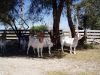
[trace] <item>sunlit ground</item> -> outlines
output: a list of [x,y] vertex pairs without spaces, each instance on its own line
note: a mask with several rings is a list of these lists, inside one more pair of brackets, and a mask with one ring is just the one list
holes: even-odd
[[[72,55],[70,54],[65,49],[65,53],[63,54],[56,51],[52,52],[52,56],[50,57],[45,58],[45,57],[44,55],[44,58],[40,58],[34,57],[36,58],[24,56],[25,57],[16,57],[18,56],[10,57],[0,57],[0,74],[5,75],[100,75],[100,48],[96,48],[94,49],[81,49],[81,50],[79,49],[75,52],[78,53],[74,55],[73,53]],[[47,54],[44,53],[45,56]]]

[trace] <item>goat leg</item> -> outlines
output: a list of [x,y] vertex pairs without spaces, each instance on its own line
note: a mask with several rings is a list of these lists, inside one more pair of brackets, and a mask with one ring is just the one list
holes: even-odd
[[39,47],[38,49],[37,47],[38,57],[40,57],[39,51]]
[[51,47],[49,45],[49,55],[51,55]]
[[70,54],[72,54],[72,46],[70,46]]
[[62,53],[64,53],[63,46],[62,44],[61,47]]
[[43,57],[42,51],[43,53],[43,48],[39,49],[41,50],[41,57]]
[[30,46],[28,45],[27,52],[27,56],[29,51]]
[[76,54],[75,49],[76,51],[76,47],[74,47],[74,54]]

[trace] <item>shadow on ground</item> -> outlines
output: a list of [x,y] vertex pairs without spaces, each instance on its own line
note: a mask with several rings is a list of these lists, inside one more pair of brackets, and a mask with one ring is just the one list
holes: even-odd
[[[27,56],[27,47],[26,50],[21,49],[18,44],[19,43],[15,43],[15,45],[14,43],[12,47],[12,45],[7,45],[6,49],[4,53],[2,53],[1,49],[0,52],[0,57],[23,57],[34,58],[38,58],[37,54],[37,50],[34,51],[36,52],[35,54],[33,50],[30,46],[29,53]],[[43,51],[43,57],[41,58],[46,59],[50,58],[48,59],[53,58],[59,58],[59,59],[64,57],[66,54],[62,53],[60,49],[56,50],[55,51],[52,47],[51,52],[53,54],[49,55],[48,50],[48,48],[44,48]]]
[[[33,49],[30,47],[29,54],[27,55],[27,48],[24,50],[20,48],[18,41],[16,40],[11,41],[7,44],[6,49],[4,53],[2,52],[2,50],[0,50],[0,57],[13,57],[14,56],[14,57],[29,57],[29,58],[38,58],[38,56],[37,56],[37,51],[35,50],[36,53],[34,53]],[[49,58],[50,59],[50,58],[59,58],[60,59],[60,58],[63,58],[65,55],[69,54],[69,49],[70,49],[69,47],[64,47],[64,51],[65,51],[65,53],[63,53],[61,52],[61,47],[59,47],[57,50],[53,48],[51,49],[51,52],[53,54],[49,55],[49,53],[48,53],[48,48],[45,48],[43,49],[43,59],[48,59]],[[82,48],[82,49],[80,47],[77,48],[77,50],[79,50],[79,51],[88,50],[88,49],[84,49]],[[88,47],[91,48],[91,46],[94,46],[94,45],[85,45],[86,46],[86,48],[88,48]],[[93,48],[93,47],[92,48]]]

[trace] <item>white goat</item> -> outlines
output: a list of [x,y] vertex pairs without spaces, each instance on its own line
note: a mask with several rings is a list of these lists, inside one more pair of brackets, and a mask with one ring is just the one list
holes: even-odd
[[77,33],[75,37],[76,38],[71,38],[67,36],[61,36],[60,42],[61,40],[61,46],[62,52],[64,52],[63,47],[65,46],[69,46],[70,48],[70,54],[72,54],[72,47],[74,48],[74,52],[73,53],[76,54],[75,49],[76,51],[76,47],[78,43],[79,38],[79,34]]
[[[43,49],[43,47],[48,47],[49,49],[49,55],[51,55],[51,47],[53,46],[53,42],[52,44],[50,37],[44,37],[43,42],[40,42],[39,39],[38,39],[35,37],[29,36],[29,41],[27,50],[27,54],[28,54],[30,46],[34,49],[36,48],[38,53],[38,58],[39,56],[40,58],[40,54],[39,53],[41,53],[41,57],[43,57],[42,53]],[[34,50],[34,52],[35,52],[35,51]]]
[[6,49],[6,41],[1,39],[0,40],[0,47],[3,54],[4,54],[4,53]]

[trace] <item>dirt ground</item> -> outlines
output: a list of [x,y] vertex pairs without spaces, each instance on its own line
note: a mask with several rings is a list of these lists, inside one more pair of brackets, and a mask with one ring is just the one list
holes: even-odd
[[94,50],[89,50],[77,51],[77,54],[73,55],[69,55],[71,54],[65,52],[65,53],[64,57],[60,58],[55,58],[57,57],[51,58],[40,58],[24,57],[0,57],[0,75],[100,75],[100,49],[92,49]]

